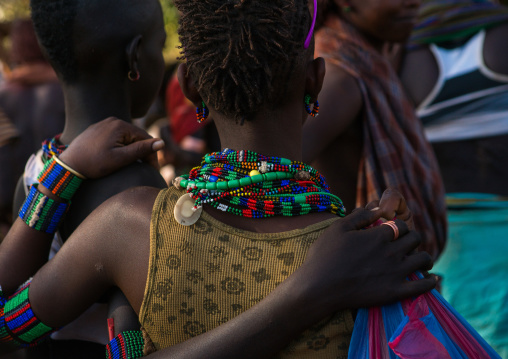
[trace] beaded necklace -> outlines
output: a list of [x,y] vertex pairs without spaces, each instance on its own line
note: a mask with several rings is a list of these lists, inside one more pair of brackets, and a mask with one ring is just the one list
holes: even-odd
[[54,137],[50,139],[47,139],[42,142],[42,148],[43,154],[42,159],[45,164],[48,160],[50,160],[53,156],[57,155],[57,156],[61,154],[68,146],[69,145],[65,145],[61,144],[60,140],[61,134],[59,134]]
[[193,168],[188,175],[178,177],[174,182],[174,186],[186,188],[188,193],[194,202],[193,211],[200,209],[205,203],[220,210],[244,217],[257,218],[263,218],[277,216],[294,216],[326,211],[341,216],[345,216],[345,209],[340,198],[330,193],[324,177],[315,169],[299,161],[292,161],[284,158],[264,156],[251,151],[237,151],[226,149],[221,152],[217,152],[205,155],[200,166]]

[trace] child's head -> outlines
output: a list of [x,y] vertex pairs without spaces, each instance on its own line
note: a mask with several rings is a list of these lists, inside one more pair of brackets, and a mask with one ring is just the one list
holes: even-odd
[[273,108],[285,100],[285,95],[290,91],[294,75],[302,72],[308,58],[312,58],[313,46],[305,50],[304,43],[311,25],[311,17],[308,6],[307,0],[174,0],[181,14],[179,33],[182,45],[182,54],[186,61],[188,70],[204,102],[226,117],[250,120],[263,105]]
[[367,36],[382,41],[397,42],[401,42],[406,40],[410,34],[414,25],[420,4],[422,0],[318,0],[318,26],[322,25],[328,17],[334,16],[338,16],[347,21]]
[[[37,34],[43,49],[62,82],[67,85],[75,85],[86,81],[105,84],[112,84],[119,88],[124,88],[133,102],[133,116],[140,116],[144,114],[158,91],[163,76],[164,64],[162,53],[165,37],[161,8],[158,0],[31,0],[32,17]],[[129,72],[140,74],[139,81],[129,81]]]

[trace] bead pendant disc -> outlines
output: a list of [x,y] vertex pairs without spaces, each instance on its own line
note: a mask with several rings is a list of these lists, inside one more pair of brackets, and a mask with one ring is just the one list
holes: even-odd
[[176,221],[181,225],[190,226],[197,222],[201,215],[203,208],[201,207],[194,211],[193,208],[195,204],[195,201],[188,192],[179,198],[179,199],[175,205],[174,210],[174,216]]

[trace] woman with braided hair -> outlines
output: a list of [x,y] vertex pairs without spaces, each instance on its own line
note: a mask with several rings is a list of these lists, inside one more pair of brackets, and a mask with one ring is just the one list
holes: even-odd
[[[200,121],[209,114],[215,120],[224,150],[206,155],[198,166],[167,189],[141,187],[125,191],[102,204],[74,232],[54,258],[42,267],[19,291],[15,289],[32,274],[21,261],[32,240],[42,242],[58,226],[71,197],[84,178],[97,178],[130,159],[145,156],[156,143],[122,122],[109,120],[93,126],[74,141],[64,153],[48,162],[22,208],[18,220],[0,248],[0,282],[1,288],[0,342],[30,345],[71,320],[112,287],[120,288],[138,316],[143,330],[128,327],[108,344],[107,356],[137,358],[155,349],[154,358],[264,358],[276,355],[293,358],[346,357],[354,321],[354,308],[381,304],[429,291],[436,283],[432,276],[413,282],[405,281],[408,274],[431,267],[429,254],[412,252],[421,242],[412,228],[411,213],[398,192],[389,190],[376,208],[362,209],[343,219],[344,209],[341,200],[330,193],[326,180],[315,169],[301,162],[302,124],[312,103],[316,100],[324,77],[324,61],[313,57],[313,19],[304,0],[247,1],[176,0],[181,15],[179,32],[185,61],[177,72],[183,92],[198,107],[197,116]],[[397,215],[395,222],[363,230],[381,218],[393,219]]]

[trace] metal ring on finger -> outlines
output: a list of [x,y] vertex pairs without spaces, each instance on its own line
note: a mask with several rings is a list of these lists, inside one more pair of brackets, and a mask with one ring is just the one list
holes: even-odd
[[393,221],[389,221],[382,223],[382,225],[386,225],[391,227],[393,229],[394,233],[394,239],[392,240],[396,240],[399,236],[399,230],[395,222]]

